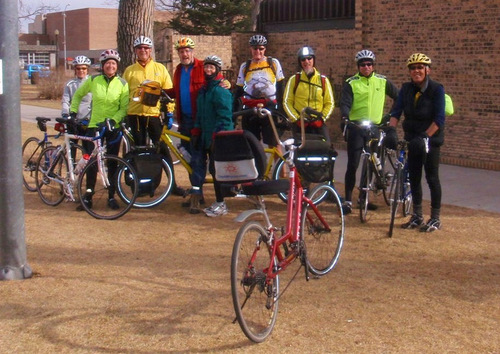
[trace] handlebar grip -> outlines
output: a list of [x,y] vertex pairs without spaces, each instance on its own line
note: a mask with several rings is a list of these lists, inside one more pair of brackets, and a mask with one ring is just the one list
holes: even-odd
[[171,98],[163,88],[161,91],[161,95],[162,95],[165,101],[167,101],[167,103],[170,103],[174,101],[175,100]]
[[256,115],[256,113],[255,109],[251,108],[253,109],[247,109],[240,111],[233,112],[232,114],[234,118],[239,117],[237,116],[247,117]]
[[323,118],[323,114],[320,112],[315,110],[310,107],[306,107],[305,112],[308,115],[312,118],[315,119],[321,119]]

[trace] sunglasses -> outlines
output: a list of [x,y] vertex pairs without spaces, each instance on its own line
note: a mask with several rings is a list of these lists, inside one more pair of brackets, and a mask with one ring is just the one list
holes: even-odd
[[141,50],[146,50],[151,49],[150,47],[146,46],[140,46],[136,47],[136,49]]
[[267,48],[263,47],[252,47],[253,50],[255,50],[263,51]]
[[302,63],[303,62],[307,60],[313,60],[313,57],[312,56],[309,56],[301,58]]
[[359,67],[369,67],[373,66],[373,63],[369,62],[365,62],[365,63],[358,64]]
[[426,67],[425,66],[421,64],[419,65],[410,65],[409,68],[410,71],[418,70],[422,70]]
[[75,68],[75,70],[80,71],[85,71],[88,69],[86,67],[82,67],[80,68]]

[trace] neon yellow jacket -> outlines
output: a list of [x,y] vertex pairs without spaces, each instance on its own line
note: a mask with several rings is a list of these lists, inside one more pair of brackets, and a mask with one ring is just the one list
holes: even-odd
[[104,74],[90,76],[75,92],[70,108],[70,112],[77,112],[83,97],[89,93],[92,93],[92,105],[91,116],[89,124],[89,128],[93,128],[97,127],[99,123],[104,122],[107,117],[114,120],[117,124],[121,122],[126,115],[129,98],[129,87],[127,83],[123,78],[116,76],[109,78]]
[[123,75],[124,79],[128,82],[130,89],[130,100],[127,114],[131,115],[154,116],[160,116],[160,105],[159,101],[156,107],[147,106],[132,100],[138,87],[143,81],[148,80],[157,81],[163,89],[169,89],[173,87],[171,78],[166,68],[163,64],[155,62],[154,60],[150,60],[144,67],[137,62],[127,67]]
[[347,79],[342,92],[342,97],[340,101],[340,108],[342,117],[348,117],[350,121],[356,121],[364,119],[368,119],[376,124],[380,124],[382,120],[385,103],[386,95],[390,97],[394,100],[397,98],[398,91],[395,85],[391,82],[383,75],[374,73],[368,77],[364,77],[358,73]]
[[309,107],[323,114],[323,120],[327,120],[333,112],[334,104],[333,90],[329,80],[325,76],[325,89],[323,92],[323,87],[321,75],[315,68],[314,73],[310,79],[303,70],[300,73],[300,81],[296,87],[296,74],[290,77],[287,83],[283,100],[283,106],[286,113],[290,120],[293,122],[297,121],[300,117],[300,113],[304,107]]

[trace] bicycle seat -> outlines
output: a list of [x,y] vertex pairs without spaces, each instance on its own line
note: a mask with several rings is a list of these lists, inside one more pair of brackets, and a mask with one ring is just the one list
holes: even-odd
[[290,183],[288,179],[281,179],[277,180],[264,181],[259,180],[252,182],[242,184],[241,187],[243,194],[248,195],[270,195],[287,192],[289,188],[289,183]]

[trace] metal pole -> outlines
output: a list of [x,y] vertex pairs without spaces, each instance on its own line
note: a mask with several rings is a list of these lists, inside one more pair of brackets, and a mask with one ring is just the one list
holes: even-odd
[[0,1],[0,122],[0,145],[2,149],[0,156],[0,280],[26,279],[32,277],[32,271],[27,262],[24,221],[24,206],[22,178],[21,130],[20,109],[20,80],[18,31],[18,1]]
[[68,4],[67,4],[64,10],[63,15],[63,27],[64,43],[63,41],[64,49],[64,68],[66,71],[67,67],[67,56],[66,41],[67,43],[66,36],[66,8],[70,5]]

